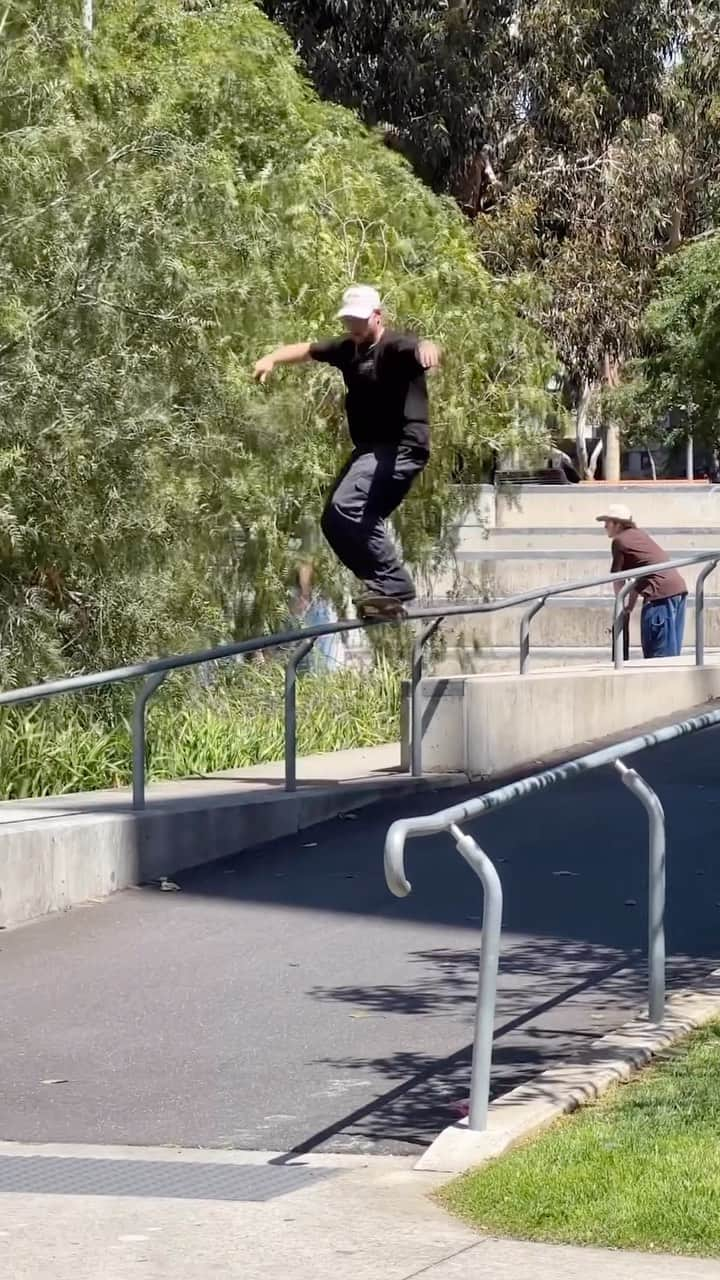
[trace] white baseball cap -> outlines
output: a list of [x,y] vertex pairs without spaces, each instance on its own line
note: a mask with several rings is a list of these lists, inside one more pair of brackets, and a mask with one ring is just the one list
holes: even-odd
[[337,318],[352,318],[364,320],[369,319],[373,312],[381,310],[382,304],[379,292],[373,287],[364,285],[350,286],[344,293],[341,307],[337,314]]
[[634,523],[631,510],[626,506],[622,504],[610,504],[605,514],[596,517],[597,522],[604,522],[610,520],[626,523]]

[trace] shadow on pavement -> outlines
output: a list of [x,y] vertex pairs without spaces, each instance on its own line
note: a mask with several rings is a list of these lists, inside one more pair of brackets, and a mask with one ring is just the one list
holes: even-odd
[[[568,986],[567,975],[580,960],[587,965],[598,953],[571,943],[567,946],[547,939],[542,945],[513,947],[501,960],[498,1006],[500,1021],[496,1027],[493,1060],[492,1099],[502,1095],[563,1059],[571,1059],[618,1023],[618,1005],[635,1011],[647,1000],[647,970],[641,955],[628,955],[607,966],[596,968],[584,981]],[[432,1141],[441,1127],[457,1119],[468,1096],[468,1087],[473,1041],[443,1059],[402,1050],[382,1058],[323,1060],[335,1070],[369,1072],[399,1083],[368,1105],[357,1109],[293,1148],[290,1157],[328,1147],[338,1150],[338,1141],[392,1142],[422,1148]],[[312,995],[321,1000],[336,1000],[377,1013],[387,1012],[443,1016],[464,1002],[474,1010],[477,984],[477,951],[416,953],[428,973],[412,990],[383,987],[316,989]],[[669,985],[677,989],[705,981],[710,961],[676,956],[668,966]],[[518,991],[504,982],[514,974],[539,975],[546,984],[555,972],[558,993],[541,1003],[529,1004],[526,985]],[[585,1002],[586,1030],[571,1025]],[[574,1005],[569,1018],[563,1016],[567,1004]]]

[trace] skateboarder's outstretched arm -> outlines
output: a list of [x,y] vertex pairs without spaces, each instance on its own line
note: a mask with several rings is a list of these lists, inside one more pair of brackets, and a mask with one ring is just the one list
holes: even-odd
[[423,369],[428,371],[436,369],[440,366],[442,355],[440,347],[433,341],[426,339],[421,339],[417,345],[417,358],[419,363]]
[[[263,385],[277,365],[302,363],[313,359],[332,364],[340,364],[340,354],[346,349],[347,340],[339,339],[332,339],[325,342],[306,342],[281,346],[258,361],[254,369],[254,378]],[[408,348],[422,370],[429,371],[439,368],[442,353],[436,343],[425,339],[419,341],[408,339]]]
[[281,346],[258,361],[255,366],[254,376],[257,381],[264,383],[277,365],[301,363],[307,361],[311,358],[311,342],[300,343]]

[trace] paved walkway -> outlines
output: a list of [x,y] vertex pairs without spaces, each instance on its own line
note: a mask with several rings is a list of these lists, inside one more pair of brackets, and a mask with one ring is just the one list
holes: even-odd
[[[0,1137],[20,1143],[63,1143],[63,1147],[0,1146],[0,1259],[15,1280],[208,1280],[213,1276],[259,1280],[517,1280],[718,1280],[720,1263],[644,1258],[482,1240],[431,1204],[434,1176],[412,1171],[413,1156],[448,1121],[467,1088],[480,910],[478,885],[447,839],[412,842],[407,855],[415,893],[403,902],[390,898],[382,880],[382,843],[388,822],[402,811],[438,808],[449,799],[443,792],[393,800],[215,865],[179,875],[180,893],[137,891],[0,935],[2,1055]],[[505,886],[505,925],[494,1071],[496,1092],[527,1078],[619,1023],[642,1003],[644,978],[636,953],[645,936],[646,832],[642,811],[614,777],[596,774],[482,819],[482,842],[497,861]],[[664,799],[669,829],[668,938],[673,981],[685,985],[716,968],[720,945],[720,868],[716,856],[720,787],[716,766],[719,730],[647,753],[641,769]]]
[[[1,935],[3,1059],[0,1138],[17,1141],[120,1143],[381,1154],[417,1154],[457,1114],[455,1107],[467,1095],[482,905],[479,885],[445,836],[410,843],[407,857],[414,893],[402,902],[389,896],[382,873],[383,842],[389,820],[404,812],[431,811],[463,795],[460,789],[388,801],[210,866],[176,875],[181,893],[136,890]],[[643,1004],[645,979],[638,954],[646,938],[647,838],[644,811],[610,773],[592,775],[482,819],[482,841],[498,863],[506,893],[493,1077],[496,1094],[575,1054],[589,1042],[623,1022]],[[670,826],[668,940],[674,985],[703,981],[720,956],[720,866],[715,858],[720,794],[716,763],[720,731],[713,731],[647,754],[643,766],[662,794]]]
[[436,1207],[430,1198],[437,1182],[432,1175],[413,1173],[408,1161],[377,1158],[363,1162],[346,1159],[269,1164],[265,1155],[125,1149],[64,1149],[61,1156],[46,1148],[39,1156],[29,1147],[10,1155],[0,1146],[0,1267],[6,1258],[2,1274],[17,1280],[178,1280],[372,1280],[564,1280],[717,1280],[720,1263],[547,1246],[483,1239]]

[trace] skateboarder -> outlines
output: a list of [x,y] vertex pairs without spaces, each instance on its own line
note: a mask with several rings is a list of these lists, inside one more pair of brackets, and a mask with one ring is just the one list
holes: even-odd
[[326,539],[339,559],[365,586],[356,603],[361,614],[403,612],[403,606],[415,599],[415,587],[387,532],[384,522],[405,498],[413,482],[429,460],[429,425],[426,371],[438,367],[441,355],[435,343],[386,328],[380,296],[374,287],[359,285],[346,289],[338,315],[345,327],[345,336],[283,346],[256,362],[255,378],[263,384],[276,366],[313,360],[332,365],[342,373],[347,391],[345,405],[353,451],[331,488],[320,522]]

